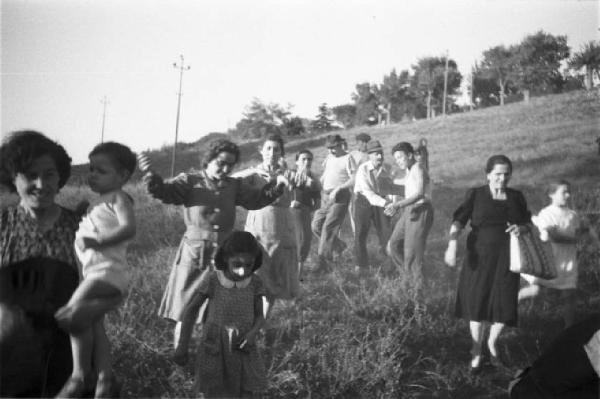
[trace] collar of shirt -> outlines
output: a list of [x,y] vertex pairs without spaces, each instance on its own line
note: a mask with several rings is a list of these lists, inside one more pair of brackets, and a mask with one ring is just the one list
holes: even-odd
[[229,279],[225,276],[223,271],[219,270],[216,270],[217,277],[219,281],[220,284],[225,288],[243,288],[247,287],[251,280],[251,276],[250,276],[243,280],[237,282]]

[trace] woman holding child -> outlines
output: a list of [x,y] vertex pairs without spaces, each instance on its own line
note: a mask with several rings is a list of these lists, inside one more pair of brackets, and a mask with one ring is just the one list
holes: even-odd
[[515,326],[517,322],[517,297],[519,286],[519,274],[511,272],[509,268],[510,259],[509,242],[510,234],[518,234],[528,226],[531,216],[522,192],[507,187],[512,173],[512,163],[505,155],[494,155],[488,159],[485,170],[487,175],[488,184],[469,190],[464,200],[454,213],[449,242],[445,257],[446,263],[451,266],[456,265],[456,241],[459,233],[470,220],[471,230],[467,239],[467,248],[457,290],[455,313],[457,317],[469,320],[472,343],[470,368],[474,372],[479,371],[482,365],[482,346],[485,326],[490,325],[487,346],[492,364],[496,366],[501,365],[496,342],[505,325]]
[[[55,198],[70,176],[71,159],[62,146],[36,131],[20,131],[9,135],[0,148],[0,183],[19,196],[19,204],[1,209],[0,214],[0,282],[2,298],[0,313],[2,332],[0,346],[0,397],[41,396],[46,397],[55,395],[69,375],[71,364],[71,353],[68,335],[59,330],[52,316],[59,306],[64,305],[76,287],[78,279],[76,257],[74,249],[75,234],[78,228],[79,217],[76,213],[57,204]],[[35,286],[28,286],[26,297],[17,298],[23,287],[13,287],[14,281],[23,278]],[[9,324],[11,319],[25,320],[24,324],[17,324],[12,332]],[[53,308],[40,310],[36,305],[47,306],[51,300]],[[46,327],[46,334],[38,330],[40,320]],[[41,278],[36,281],[30,281],[34,275]],[[53,280],[61,284],[47,283]]]

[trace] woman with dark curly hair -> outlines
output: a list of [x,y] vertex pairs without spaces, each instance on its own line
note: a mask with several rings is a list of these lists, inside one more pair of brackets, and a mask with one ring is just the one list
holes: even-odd
[[186,364],[188,357],[188,347],[194,323],[198,318],[199,306],[188,306],[192,297],[201,281],[201,277],[209,267],[213,259],[215,250],[231,232],[234,226],[237,205],[242,206],[247,209],[259,209],[273,202],[283,191],[281,179],[271,179],[265,184],[257,188],[251,187],[243,183],[241,179],[228,177],[240,156],[239,147],[231,141],[220,139],[211,143],[202,163],[202,169],[198,172],[183,173],[167,181],[151,170],[151,163],[145,155],[139,156],[140,169],[144,174],[143,181],[149,193],[155,198],[166,204],[182,205],[186,231],[179,247],[159,311],[160,316],[177,322],[174,333],[174,350],[173,360],[180,365]]
[[78,275],[74,244],[79,218],[77,214],[56,204],[55,198],[70,176],[71,160],[62,146],[36,131],[18,131],[9,135],[0,147],[0,183],[19,196],[18,205],[4,207],[0,212],[0,318],[1,322],[0,345],[0,396],[54,396],[68,377],[71,367],[71,353],[68,335],[59,330],[53,318],[54,312],[68,300],[78,283]]

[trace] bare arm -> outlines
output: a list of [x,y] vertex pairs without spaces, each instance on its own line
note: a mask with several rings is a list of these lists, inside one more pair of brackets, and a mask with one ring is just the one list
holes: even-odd
[[132,200],[122,191],[115,192],[115,198],[113,203],[113,207],[118,223],[115,227],[98,233],[97,238],[84,237],[84,248],[101,248],[117,244],[134,237],[136,233],[136,226],[135,217]]

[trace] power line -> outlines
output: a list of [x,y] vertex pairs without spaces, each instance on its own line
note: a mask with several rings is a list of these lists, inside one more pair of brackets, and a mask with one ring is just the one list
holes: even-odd
[[175,134],[175,138],[172,153],[171,176],[174,176],[175,169],[176,155],[176,149],[178,138],[178,131],[179,125],[180,111],[182,91],[182,82],[183,72],[191,69],[191,66],[184,66],[184,59],[183,55],[180,55],[181,64],[177,66],[177,63],[173,63],[173,68],[179,69],[180,73],[179,90],[178,95],[177,110],[176,121]]

